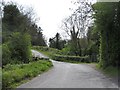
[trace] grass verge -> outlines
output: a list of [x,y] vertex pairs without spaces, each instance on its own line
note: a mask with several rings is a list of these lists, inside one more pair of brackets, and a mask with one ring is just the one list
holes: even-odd
[[22,64],[10,65],[10,64],[5,66],[2,73],[3,76],[2,77],[3,82],[2,83],[2,88],[3,90],[7,90],[9,87],[9,89],[11,88],[15,88],[19,85],[25,82],[26,82],[36,76],[42,73],[43,72],[47,71],[49,68],[53,66],[51,61],[45,60],[40,60],[35,62],[31,62],[28,64]]
[[0,90],[2,89],[2,68],[0,66]]
[[102,72],[106,75],[112,77],[118,77],[118,73],[119,71],[120,72],[119,70],[118,72],[118,68],[118,67],[109,66],[105,68],[100,67],[99,63],[98,65],[97,63],[96,68]]

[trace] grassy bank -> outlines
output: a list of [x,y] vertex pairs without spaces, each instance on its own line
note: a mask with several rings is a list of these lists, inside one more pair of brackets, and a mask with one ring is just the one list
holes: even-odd
[[63,53],[59,50],[54,48],[45,47],[41,46],[33,46],[32,49],[36,50],[42,53],[51,58],[54,54],[61,54]]
[[118,68],[118,67],[109,66],[105,68],[100,67],[99,63],[98,65],[97,63],[96,68],[102,72],[106,75],[110,77],[114,77],[112,78],[117,77],[118,77],[118,73],[119,71],[120,72],[119,70],[118,72]]
[[8,88],[14,88],[23,83],[42,73],[43,72],[47,71],[51,66],[52,68],[52,62],[47,60],[40,60],[35,62],[31,62],[28,64],[22,64],[10,65],[6,65],[4,69],[3,68],[3,73],[2,73],[3,75],[2,80],[3,78],[2,87],[3,89],[6,90]]
[[2,89],[2,70],[0,66],[0,90]]

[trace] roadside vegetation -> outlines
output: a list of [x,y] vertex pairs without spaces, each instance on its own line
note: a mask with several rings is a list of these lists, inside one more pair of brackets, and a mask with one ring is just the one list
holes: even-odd
[[[33,45],[37,45],[46,46],[46,43],[42,33],[42,28],[38,26],[37,25],[35,20],[37,19],[35,18],[33,18],[33,10],[30,8],[26,8],[26,11],[25,8],[16,4],[12,2],[7,3],[3,2],[2,5],[3,9],[2,26],[2,43],[0,46],[1,47],[2,45],[2,74],[0,71],[0,78],[2,75],[2,89],[4,90],[15,88],[22,83],[26,82],[27,80],[31,79],[36,76],[47,70],[52,67],[52,62],[48,60],[38,58],[34,60],[33,56],[32,55],[31,48]],[[1,51],[0,53],[1,55]]]
[[43,71],[48,70],[48,68],[52,66],[51,62],[49,61],[42,60],[36,61],[33,62],[32,54],[31,52],[31,48],[39,51],[48,56],[52,59],[59,61],[77,63],[98,63],[98,64],[97,68],[100,69],[107,74],[111,76],[116,76],[120,65],[119,61],[120,47],[120,2],[98,2],[94,4],[92,4],[88,2],[81,2],[77,1],[79,2],[74,2],[78,8],[76,8],[70,16],[63,19],[61,28],[63,29],[70,39],[62,39],[61,34],[57,32],[55,36],[50,38],[49,41],[49,47],[47,46],[46,41],[42,32],[43,31],[41,27],[36,24],[36,18],[34,18],[32,9],[28,9],[24,10],[24,8],[20,6],[13,3],[3,3],[3,7],[2,28],[2,57],[3,79],[3,87],[5,88],[10,87],[10,88],[15,86],[20,82],[25,79],[29,78],[36,76]]
[[2,89],[2,68],[0,66],[0,89]]
[[120,70],[118,67],[110,66],[109,66],[106,68],[102,68],[98,62],[96,65],[96,69],[97,69],[101,71],[105,74],[110,77],[112,77],[115,78],[113,77],[118,78]]
[[94,16],[96,20],[95,19],[95,23],[94,27],[96,28],[95,32],[96,31],[98,32],[100,37],[99,38],[100,43],[99,50],[99,68],[105,73],[110,76],[116,77],[120,77],[118,71],[119,73],[119,67],[120,65],[119,60],[120,46],[119,48],[120,44],[120,35],[119,37],[120,31],[120,12],[119,14],[120,10],[120,2],[111,2],[107,3],[103,2],[100,3],[101,2],[94,4],[93,7],[95,12]]
[[2,64],[4,68],[4,65],[18,63],[29,63],[32,59],[31,46],[35,45],[39,45],[46,46],[46,45],[42,32],[42,28],[36,25],[36,17],[33,18],[34,14],[32,13],[34,13],[33,9],[29,8],[25,8],[12,2],[6,3],[3,2],[3,10],[2,25],[2,52],[3,50],[2,57]]
[[51,67],[52,67],[52,62],[47,60],[40,60],[32,62],[31,62],[27,64],[16,64],[12,65],[10,64],[6,65],[3,69],[3,75],[2,73],[3,77],[2,86],[3,90],[5,90],[9,88],[14,88],[23,83],[31,79],[36,76],[37,76],[42,73],[46,71]]

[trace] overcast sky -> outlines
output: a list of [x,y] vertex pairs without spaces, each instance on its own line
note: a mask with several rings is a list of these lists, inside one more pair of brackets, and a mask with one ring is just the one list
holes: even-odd
[[12,1],[18,3],[18,4],[23,6],[24,7],[33,7],[35,14],[36,12],[36,17],[41,19],[39,20],[38,24],[37,22],[38,26],[39,26],[43,29],[43,33],[45,36],[47,40],[52,37],[54,37],[57,32],[59,32],[63,35],[61,36],[64,36],[63,30],[60,29],[61,23],[62,20],[67,17],[71,14],[71,10],[70,12],[69,8],[74,7],[73,3],[70,2],[74,0],[4,0],[5,2]]

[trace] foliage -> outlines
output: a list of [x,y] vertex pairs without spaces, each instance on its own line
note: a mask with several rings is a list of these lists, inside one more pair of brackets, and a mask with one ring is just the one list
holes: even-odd
[[74,43],[70,40],[68,41],[67,41],[63,49],[61,50],[62,54],[67,55],[76,55],[77,56],[79,52],[79,49],[80,51],[81,53],[81,49],[80,49],[76,46],[75,47],[75,43]]
[[8,28],[10,32],[13,31],[11,32],[16,31],[20,24],[20,12],[17,6],[13,4],[9,4],[11,5],[5,5],[3,11],[4,11],[4,15],[3,16],[5,17],[2,18],[3,24],[4,25],[5,23],[5,27],[3,27],[3,30],[8,30]]
[[36,46],[32,47],[32,48],[41,52],[48,56],[52,59],[59,61],[72,62],[97,62],[95,58],[94,60],[95,57],[92,57],[88,55],[86,56],[80,56],[82,57],[78,56],[74,56],[71,51],[70,53],[69,51],[69,47],[65,48],[62,49],[64,50],[59,50],[52,48],[39,46]]
[[3,70],[2,76],[3,74],[2,81],[3,81],[2,86],[3,90],[5,89],[6,90],[8,88],[13,88],[14,84],[16,84],[26,79],[29,79],[38,75],[39,74],[40,74],[45,71],[49,69],[52,65],[52,64],[51,62],[47,60],[48,61],[44,60],[40,60],[36,62],[31,62],[28,64],[20,64],[12,65],[10,64],[6,65],[4,69]]
[[3,44],[2,47],[2,65],[6,65],[6,64],[10,63],[11,57],[11,52],[9,48],[7,43],[5,44]]
[[42,46],[47,46],[42,32],[43,31],[41,27],[39,27],[35,24],[33,24],[30,28],[29,33],[31,36],[31,41],[32,45],[39,46],[37,45]]
[[22,61],[24,63],[26,63],[30,61],[31,57],[31,49],[30,51],[31,47],[31,43],[30,36],[26,33],[23,34],[22,32],[22,34],[18,32],[14,33],[13,33],[11,37],[9,45],[11,53],[11,58],[15,60]]
[[55,37],[54,38],[50,38],[49,40],[50,44],[49,47],[54,48],[61,50],[63,47],[64,49],[64,46],[66,42],[66,41],[61,39],[61,37],[59,33],[56,33]]
[[30,36],[27,34],[26,33],[22,34],[18,32],[12,34],[10,39],[9,42],[3,44],[2,47],[3,54],[2,55],[2,62],[3,66],[10,63],[26,63],[30,61],[31,59],[31,49],[30,51],[31,47]]
[[9,40],[10,37],[13,32],[18,32],[27,33],[31,35],[31,43],[34,45],[39,45],[46,46],[46,43],[43,36],[41,27],[38,27],[35,23],[35,21],[33,21],[32,14],[31,14],[33,11],[28,12],[28,11],[25,12],[24,10],[19,8],[18,5],[17,5],[13,3],[11,3],[4,5],[3,8],[4,13],[3,14],[2,22],[3,36],[3,43]]
[[72,52],[70,43],[68,41],[65,45],[65,46],[61,51],[63,55],[74,55]]
[[71,44],[74,43],[70,40],[67,41],[64,47],[61,51],[64,55],[76,55],[77,56],[80,51],[82,56],[86,55],[85,50],[86,50],[88,46],[88,42],[86,37],[82,38],[79,38],[78,40],[81,47],[81,48],[80,50],[78,46],[80,45],[76,46],[76,44]]
[[2,68],[0,66],[0,89],[2,89]]
[[89,55],[91,60],[99,62],[97,61],[99,61],[98,58],[99,54],[99,50],[100,40],[99,41],[100,37],[99,32],[98,33],[95,23],[94,26],[90,27],[89,28],[87,34],[87,39],[88,43],[87,47],[84,52],[85,55]]
[[101,67],[99,63],[98,65],[97,63],[96,68],[100,70],[106,75],[110,77],[115,78],[118,80],[119,74],[120,69],[117,68],[119,67],[109,66],[105,68]]
[[31,42],[34,45],[39,45],[46,46],[46,44],[43,36],[41,27],[38,27],[33,20],[32,15],[31,16],[32,10],[31,12],[27,11],[26,12],[17,5],[13,3],[10,3],[3,5],[3,11],[4,11],[2,19],[2,25],[3,33],[2,31],[3,54],[3,65],[10,63],[26,63],[30,61],[31,59],[31,52],[30,50],[31,46]]
[[107,3],[103,2],[98,2],[100,3],[96,3],[93,7],[94,7],[95,15],[94,14],[95,18],[95,23],[99,32],[100,32],[100,47],[99,51],[100,55],[100,63],[101,67],[105,68],[112,65],[112,66],[116,66],[118,65],[119,57],[118,58],[120,51],[119,53],[120,49],[120,46],[119,48],[120,44],[120,35],[119,37],[120,32],[119,28],[120,28],[119,16],[120,9],[119,8],[120,2],[111,2]]
[[71,15],[67,18],[64,19],[63,24],[62,26],[65,31],[70,37],[71,41],[70,43],[72,52],[75,53],[76,57],[77,55],[82,56],[82,51],[80,39],[85,37],[85,34],[87,29],[91,24],[90,20],[88,19],[92,19],[91,16],[92,18],[92,13],[93,13],[92,9],[92,5],[89,3],[87,2],[77,1],[73,3],[76,4],[77,8],[78,9],[75,9]]

